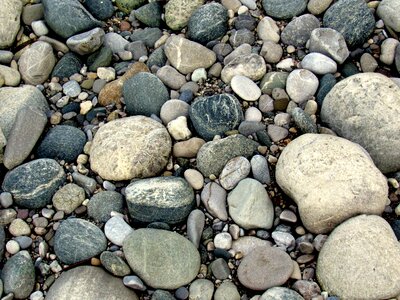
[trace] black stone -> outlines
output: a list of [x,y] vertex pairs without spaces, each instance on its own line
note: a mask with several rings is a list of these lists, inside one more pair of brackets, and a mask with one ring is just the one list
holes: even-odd
[[261,145],[269,147],[272,146],[272,142],[266,130],[262,131],[258,131],[256,134],[257,138]]
[[80,111],[80,104],[76,102],[73,102],[68,104],[61,109],[62,114],[63,114],[71,112],[76,112],[78,115]]
[[233,48],[237,48],[239,46],[243,44],[248,44],[253,45],[255,41],[255,37],[253,32],[246,29],[242,29],[235,31],[231,36],[229,40],[229,41]]
[[88,216],[99,222],[107,222],[111,217],[111,212],[114,211],[122,213],[123,211],[123,197],[120,193],[113,191],[104,191],[94,195],[90,200],[87,206],[88,212]]
[[242,122],[241,122],[238,129],[240,133],[244,135],[244,136],[248,136],[259,131],[264,130],[266,129],[266,125],[260,122],[250,121],[244,121]]
[[67,78],[76,73],[79,73],[83,65],[81,59],[73,53],[72,52],[68,52],[60,59],[54,68],[52,72],[52,77]]
[[166,223],[162,222],[153,222],[149,224],[148,223],[147,228],[160,229],[165,230],[169,230],[167,231],[171,230],[170,226]]
[[293,109],[292,113],[292,117],[295,123],[300,130],[304,133],[318,133],[317,127],[315,123],[312,120],[309,115],[308,115],[300,108],[297,107]]
[[158,28],[144,28],[146,29],[134,31],[131,35],[130,37],[131,41],[138,41],[140,40],[144,42],[147,47],[152,48],[153,48],[155,43],[162,35],[162,31]]
[[400,240],[400,220],[395,220],[390,223],[390,224],[394,233],[395,233],[397,239]]
[[100,20],[105,20],[111,18],[114,12],[114,8],[112,4],[111,0],[84,0],[83,4],[88,11],[96,18]]
[[290,19],[296,16],[301,14],[306,9],[308,0],[284,0],[286,1],[278,0],[263,0],[262,3],[265,11],[267,15],[279,19]]
[[245,29],[249,30],[251,31],[255,29],[257,24],[257,20],[251,16],[250,15],[240,14],[235,20],[234,25],[236,30]]
[[334,75],[330,74],[325,74],[320,80],[320,82],[316,97],[317,102],[320,107],[321,107],[324,99],[329,92],[334,86],[336,83],[336,79]]
[[105,115],[106,113],[106,109],[103,107],[96,107],[89,111],[90,112],[86,114],[86,120],[90,122],[94,119],[99,116]]
[[146,25],[150,27],[160,27],[162,23],[162,17],[161,19],[162,11],[162,5],[161,3],[157,1],[158,2],[152,2],[145,5],[141,7],[134,11],[134,16],[141,22]]
[[165,66],[166,62],[167,62],[167,58],[164,51],[164,47],[160,47],[156,49],[150,54],[148,61],[146,63],[150,70],[153,66],[157,66],[160,67]]

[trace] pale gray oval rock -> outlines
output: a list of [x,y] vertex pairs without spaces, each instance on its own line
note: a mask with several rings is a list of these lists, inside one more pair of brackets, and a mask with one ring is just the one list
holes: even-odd
[[264,292],[259,299],[260,300],[304,300],[304,298],[296,292],[295,291],[288,288],[282,287],[273,287]]
[[328,57],[322,54],[318,53],[310,53],[305,56],[301,62],[301,67],[310,71],[318,75],[324,75],[330,73],[336,73],[337,69],[337,65],[335,61]]
[[189,299],[194,300],[211,300],[214,292],[214,285],[210,280],[204,279],[197,279],[191,283],[189,290]]
[[120,246],[122,246],[125,239],[133,230],[131,226],[125,222],[125,220],[119,215],[118,215],[109,219],[106,223],[104,227],[104,233],[108,240],[109,240],[114,244]]
[[186,82],[185,76],[181,74],[174,68],[170,66],[162,66],[157,72],[157,77],[167,86],[172,89],[179,90]]
[[112,50],[113,54],[116,54],[125,50],[125,48],[129,43],[130,42],[120,35],[114,32],[108,32],[104,37],[104,43],[103,41],[104,46],[108,47]]
[[249,101],[256,101],[261,95],[261,91],[259,87],[250,79],[245,76],[239,75],[237,75],[232,78],[231,82],[231,86],[233,90],[238,96],[244,100]]
[[235,284],[229,281],[225,281],[218,287],[214,295],[214,300],[240,300],[241,298],[239,293]]
[[72,36],[66,41],[66,43],[70,50],[77,53],[81,55],[86,55],[94,52],[99,49],[102,45],[104,40],[105,33],[103,29],[99,28],[94,28],[92,30]]
[[227,221],[228,217],[226,206],[227,193],[221,186],[214,182],[209,182],[203,189],[201,193],[201,199],[208,212],[215,217],[216,217],[222,221]]
[[364,213],[373,214],[381,214],[385,207],[388,195],[386,179],[375,166],[366,151],[358,145],[342,138],[330,135],[304,134],[291,142],[281,154],[276,167],[276,180],[285,193],[298,204],[300,216],[305,227],[313,233],[323,233],[331,231],[334,227],[352,216]]
[[227,163],[221,173],[219,179],[221,185],[224,189],[229,190],[233,189],[240,181],[248,176],[250,172],[251,166],[249,161],[243,156],[239,156],[231,159]]
[[350,219],[338,226],[330,235],[324,245],[319,255],[317,265],[317,278],[324,290],[343,299],[388,299],[396,297],[400,292],[400,269],[391,263],[400,259],[400,249],[399,244],[389,224],[382,218],[378,216],[372,216],[362,215]]
[[307,70],[303,69],[299,69],[291,72],[288,77],[286,83],[286,90],[291,99],[292,100],[297,103],[300,103],[310,99],[316,92],[318,88],[319,82],[317,77],[311,72]]
[[397,32],[400,32],[400,18],[398,13],[400,9],[400,4],[398,1],[394,0],[382,0],[378,7],[377,12],[378,16],[384,21],[385,25],[391,28]]
[[335,30],[331,28],[316,28],[311,32],[309,48],[310,52],[317,52],[328,56],[335,60],[337,63],[342,64],[347,58],[350,54],[345,40],[342,34]]
[[189,240],[198,248],[200,243],[201,237],[204,227],[205,221],[205,217],[204,213],[200,210],[199,209],[195,209],[189,214],[187,222],[187,235]]
[[233,241],[232,245],[232,249],[237,253],[242,253],[244,257],[245,256],[252,252],[255,249],[259,247],[267,247],[272,246],[272,242],[258,238],[254,236],[242,236],[244,237],[239,237],[238,239]]
[[275,21],[270,17],[267,16],[260,20],[260,21],[257,26],[257,31],[258,37],[264,41],[271,41],[275,43],[278,43],[280,39],[280,31],[278,26],[277,26]]
[[1,17],[0,22],[0,49],[8,48],[13,44],[18,32],[20,28],[20,17],[22,12],[23,4],[20,0],[4,0],[2,3]]
[[160,117],[163,122],[165,125],[179,117],[182,116],[188,117],[189,113],[190,105],[187,103],[181,100],[176,99],[172,99],[167,101],[166,101],[161,108],[160,113]]
[[258,181],[263,184],[270,184],[271,180],[269,171],[268,162],[266,158],[264,156],[260,155],[254,155],[251,160],[250,162],[251,164],[251,168],[254,179]]
[[245,55],[239,56],[234,59],[227,64],[222,70],[221,75],[221,79],[226,83],[230,83],[232,79],[235,75],[241,75],[245,76],[254,81],[258,81],[265,75],[266,71],[266,65],[265,61],[261,55],[255,54],[251,54],[249,55]]

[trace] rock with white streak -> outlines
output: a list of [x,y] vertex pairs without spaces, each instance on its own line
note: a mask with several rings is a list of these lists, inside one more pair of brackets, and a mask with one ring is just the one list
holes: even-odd
[[328,56],[335,60],[337,63],[341,64],[349,57],[350,53],[347,47],[346,41],[341,33],[331,28],[317,28],[311,32],[309,48],[310,52],[317,52]]

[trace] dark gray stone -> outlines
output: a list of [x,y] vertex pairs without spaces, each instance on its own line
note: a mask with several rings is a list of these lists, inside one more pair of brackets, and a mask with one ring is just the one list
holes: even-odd
[[87,266],[80,266],[64,272],[61,275],[50,288],[46,296],[46,300],[78,300],[82,299],[89,300],[97,300],[101,299],[114,300],[139,300],[134,291],[124,286],[122,280],[111,275],[99,267]]
[[5,231],[3,226],[0,226],[0,262],[3,259],[5,247],[6,241]]
[[160,47],[156,49],[150,54],[148,61],[146,63],[150,70],[152,66],[154,66],[163,67],[166,63],[167,62],[167,58],[164,51],[164,47]]
[[355,64],[351,62],[346,62],[342,67],[342,76],[346,78],[356,74],[360,73],[360,72]]
[[232,46],[232,47],[236,48],[243,44],[246,44],[253,45],[255,41],[255,37],[253,32],[247,29],[242,29],[235,31],[231,36],[229,40],[229,41]]
[[52,72],[52,77],[67,78],[76,73],[79,73],[83,65],[81,59],[73,53],[72,52],[68,52],[60,59],[54,68]]
[[263,0],[262,3],[265,11],[267,15],[279,19],[290,19],[302,13],[306,9],[307,5],[307,0],[288,0],[284,1],[280,0]]
[[149,55],[148,54],[148,52],[146,46],[143,41],[136,41],[130,43],[125,46],[125,50],[130,51],[132,52],[134,61],[135,60],[139,60],[140,57]]
[[399,44],[396,48],[395,55],[395,65],[398,73],[400,73],[400,47]]
[[214,276],[218,279],[223,280],[228,278],[230,274],[230,270],[227,263],[226,262],[223,258],[219,258],[217,259],[211,263],[211,270]]
[[96,27],[102,27],[102,23],[94,18],[84,7],[78,0],[66,0],[62,1],[44,0],[42,2],[44,6],[44,15],[47,25],[57,34],[64,38],[68,38],[78,33],[92,29]]
[[156,290],[152,295],[152,296],[151,300],[176,300],[174,296],[169,293],[168,291],[160,290]]
[[204,44],[217,39],[225,35],[228,29],[228,16],[227,11],[225,7],[218,3],[213,2],[205,5],[201,6],[195,10],[189,19],[188,26],[188,36],[190,40]]
[[206,97],[198,97],[191,105],[189,112],[190,118],[198,134],[203,138],[207,140],[212,140],[215,135],[222,135],[227,131],[235,129],[239,125],[243,118],[243,113],[239,102],[236,97],[230,94],[222,94]]
[[152,2],[145,5],[141,7],[134,11],[134,16],[141,22],[146,25],[150,27],[160,27],[162,23],[162,19],[161,16],[163,9],[162,5],[160,2],[156,1],[157,2]]
[[88,11],[96,18],[100,20],[105,20],[111,18],[114,12],[114,8],[111,0],[100,0],[102,1],[96,0],[83,0],[83,4]]
[[114,211],[122,213],[123,211],[123,197],[120,193],[113,191],[104,191],[94,195],[90,200],[87,206],[88,210],[88,215],[95,220],[99,222],[107,222],[111,217],[111,212]]
[[117,276],[122,277],[130,274],[131,272],[130,268],[126,262],[120,257],[115,254],[115,253],[109,251],[105,251],[100,255],[100,259],[102,264],[104,268],[115,276]]
[[94,72],[96,72],[99,67],[107,67],[111,65],[112,60],[112,56],[113,54],[111,48],[104,46],[106,47],[103,47],[98,51],[94,53],[89,56],[87,62],[89,71]]
[[8,172],[5,177],[2,186],[3,190],[12,193],[14,202],[18,205],[29,208],[40,208],[50,203],[52,197],[56,191],[65,181],[66,176],[62,167],[53,159],[37,159],[24,164]]
[[157,177],[153,178],[136,181],[127,186],[125,191],[127,204],[130,215],[134,220],[147,223],[156,222],[163,222],[173,224],[184,221],[193,208],[195,204],[194,192],[190,185],[184,179],[177,177]]
[[304,47],[306,43],[309,39],[313,30],[320,27],[320,23],[318,19],[314,15],[310,14],[305,14],[294,19],[285,27],[281,34],[281,39],[284,44],[288,45],[292,45],[296,47]]
[[245,29],[246,29],[251,31],[255,29],[257,24],[257,20],[250,15],[242,14],[240,16],[239,14],[235,20],[234,25],[236,30]]
[[238,130],[240,131],[238,132],[245,136],[248,136],[259,131],[264,130],[266,129],[266,125],[260,122],[250,121],[243,121],[239,126]]
[[332,74],[325,74],[320,80],[320,82],[316,97],[317,102],[319,106],[322,106],[323,101],[325,97],[334,86],[336,83],[336,79],[334,75]]
[[147,1],[145,0],[116,0],[116,4],[119,9],[123,12],[127,14],[128,14],[133,10],[139,7],[145,3]]
[[130,37],[131,41],[138,41],[140,40],[144,42],[146,46],[150,48],[154,48],[154,45],[157,40],[162,36],[162,31],[158,28],[144,28],[146,29],[134,31],[131,35]]
[[169,94],[167,89],[158,77],[150,73],[140,72],[123,83],[123,94],[126,105],[126,111],[131,115],[140,115],[151,116],[151,114],[159,115],[162,106],[169,98]]
[[33,263],[28,251],[23,250],[8,259],[2,271],[1,276],[4,286],[4,293],[6,294],[13,293],[16,299],[24,299],[28,297],[33,290],[35,282],[35,272]]
[[31,246],[33,242],[32,238],[31,238],[27,236],[17,236],[19,237],[15,237],[14,239],[19,245],[22,250],[27,249]]
[[200,149],[197,155],[197,166],[199,170],[204,176],[208,177],[212,174],[218,176],[228,161],[237,156],[244,156],[248,158],[256,151],[259,145],[258,143],[245,137],[242,135],[236,135],[221,139],[209,142],[203,145]]
[[54,239],[54,249],[55,253],[62,262],[68,264],[74,264],[91,258],[99,254],[105,250],[107,246],[107,240],[102,230],[93,224],[85,220],[76,218],[77,219],[71,218],[62,222],[56,232]]
[[328,27],[336,30],[341,33],[350,47],[353,47],[364,43],[372,32],[375,26],[375,20],[373,15],[364,0],[339,0],[326,11],[323,18],[323,23],[324,27]]
[[318,132],[316,124],[313,122],[309,115],[306,114],[301,108],[297,107],[293,109],[291,114],[295,123],[298,127],[303,133],[316,133]]

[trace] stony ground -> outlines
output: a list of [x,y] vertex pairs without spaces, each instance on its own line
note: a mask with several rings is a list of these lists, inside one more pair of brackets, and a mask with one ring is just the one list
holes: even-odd
[[187,0],[152,1],[140,0],[2,0],[0,11],[0,215],[0,299],[60,299],[245,300],[400,299],[399,243],[400,231],[400,187],[400,45],[400,2],[396,0],[369,1],[359,0],[223,0],[219,1]]

